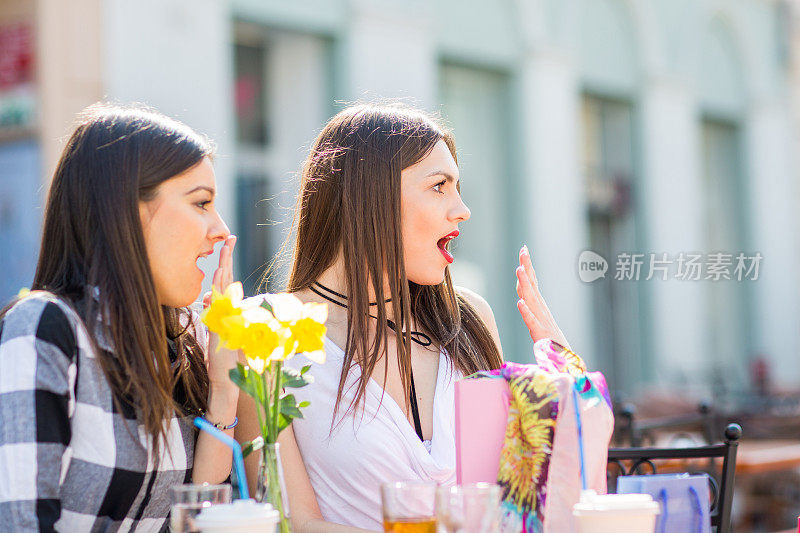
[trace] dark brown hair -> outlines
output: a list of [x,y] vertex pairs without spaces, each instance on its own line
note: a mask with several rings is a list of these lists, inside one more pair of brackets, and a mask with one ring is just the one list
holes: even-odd
[[[431,335],[435,343],[446,350],[453,365],[464,374],[501,366],[502,361],[498,349],[485,324],[470,304],[454,291],[448,268],[443,283],[431,286],[414,284],[406,278],[401,229],[401,172],[424,158],[439,140],[445,141],[455,160],[456,152],[453,136],[423,112],[401,105],[360,105],[347,108],[336,115],[319,134],[303,167],[296,219],[296,237],[288,286],[290,292],[306,289],[333,264],[341,249],[347,279],[348,315],[347,338],[335,409],[339,409],[346,377],[355,364],[362,369],[355,397],[348,410],[360,404],[377,360],[387,353],[387,312],[382,304],[372,311],[377,317],[376,337],[371,343],[368,337],[369,304],[368,287],[370,283],[376,302],[391,298],[392,314],[399,324],[409,325],[406,332],[396,331],[397,358],[408,405],[411,362],[410,325]],[[385,294],[384,281],[388,277],[389,294]]]
[[[32,289],[51,291],[77,308],[91,336],[101,333],[113,347],[113,355],[98,350],[100,364],[115,395],[115,402],[124,401],[133,405],[148,434],[152,436],[156,455],[165,432],[165,419],[185,409],[203,410],[207,401],[208,379],[203,353],[190,329],[188,310],[163,307],[159,305],[146,250],[139,210],[139,202],[152,199],[161,183],[191,168],[213,152],[209,142],[186,126],[154,111],[139,107],[96,104],[83,111],[79,124],[66,145],[52,180],[45,213],[40,252]],[[168,353],[168,338],[174,342],[178,358],[173,369]],[[178,384],[183,390],[186,405],[176,405],[173,392]]]

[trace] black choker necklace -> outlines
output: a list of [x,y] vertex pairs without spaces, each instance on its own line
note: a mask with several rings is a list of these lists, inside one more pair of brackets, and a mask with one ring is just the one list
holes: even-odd
[[[348,308],[348,304],[335,299],[332,296],[338,297],[346,302],[348,300],[346,296],[331,289],[318,282],[315,282],[308,288],[313,292],[324,299],[336,305],[344,308]],[[409,335],[412,341],[422,346],[426,347],[432,345],[432,339],[425,333],[417,331],[411,331]],[[391,320],[387,320],[387,324],[390,329],[397,331],[396,324]],[[378,302],[370,302],[369,306],[376,306]],[[385,300],[385,304],[391,302],[391,298]],[[372,318],[378,319],[374,315],[368,315]]]
[[[314,288],[315,285],[320,289],[331,295],[335,296],[346,301],[348,300],[347,296],[331,289],[325,286],[318,282],[314,282],[311,287],[309,287],[311,291],[329,301],[337,305],[347,308],[347,305],[332,299]],[[372,306],[376,306],[378,302],[371,302],[367,305]],[[388,303],[392,301],[390,297],[383,302]]]
[[[410,388],[409,401],[414,423],[415,431],[420,440],[424,441],[422,431],[413,373],[413,368],[410,368]],[[327,287],[318,282],[313,282],[309,289],[322,298],[336,305],[344,308],[348,308],[347,304],[333,298],[332,296],[338,297],[346,302],[348,297]],[[412,341],[422,346],[426,347],[431,345],[432,341],[430,337],[424,333],[416,331],[411,331],[409,335]],[[396,324],[392,321],[387,319],[387,324],[390,329],[397,331]],[[378,302],[371,302],[369,306],[375,306]],[[386,303],[391,302],[391,298],[384,301]],[[378,318],[370,314],[370,318]]]

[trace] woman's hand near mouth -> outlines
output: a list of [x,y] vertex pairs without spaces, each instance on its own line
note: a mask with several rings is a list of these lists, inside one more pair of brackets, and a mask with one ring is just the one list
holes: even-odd
[[517,281],[516,290],[519,298],[517,306],[522,318],[529,330],[530,336],[534,342],[544,338],[548,338],[568,348],[570,347],[564,335],[558,326],[539,290],[538,283],[527,247],[523,246],[519,255],[520,265],[516,270]]
[[[206,354],[206,361],[208,370],[209,388],[205,418],[213,423],[229,426],[236,425],[239,390],[230,378],[229,373],[240,359],[240,352],[218,347],[219,339],[217,334],[209,332],[209,345]],[[201,431],[196,444],[192,479],[193,483],[220,483],[231,473],[231,450],[205,432]],[[236,237],[230,234],[225,240],[220,251],[219,266],[213,274],[212,283],[216,291],[223,292],[233,281],[232,256],[236,241]],[[203,299],[204,306],[210,305],[211,293],[207,293]],[[229,436],[233,436],[234,429],[223,429]]]

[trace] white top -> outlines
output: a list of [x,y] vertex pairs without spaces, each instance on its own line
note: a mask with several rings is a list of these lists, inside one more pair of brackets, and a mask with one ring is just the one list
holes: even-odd
[[[293,420],[294,433],[323,517],[326,521],[380,531],[382,527],[380,487],[382,483],[409,480],[431,480],[444,485],[455,484],[454,381],[462,376],[454,370],[444,350],[440,354],[434,400],[432,437],[428,451],[399,405],[371,378],[365,391],[363,416],[361,409],[354,409],[342,418],[355,394],[356,382],[361,375],[358,365],[352,369],[346,383],[335,429],[330,430],[344,354],[342,349],[326,338],[325,345],[327,359],[324,365],[313,364],[310,371],[315,381],[306,387],[292,390],[298,400],[309,400],[311,405],[303,410],[304,418]],[[298,369],[308,362],[303,355],[296,355],[285,364]]]

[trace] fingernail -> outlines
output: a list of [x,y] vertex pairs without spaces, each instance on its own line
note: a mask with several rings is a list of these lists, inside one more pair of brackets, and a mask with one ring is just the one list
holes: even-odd
[[527,245],[523,245],[522,249],[524,254],[529,255],[529,251]]

